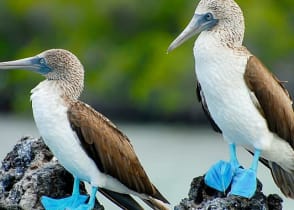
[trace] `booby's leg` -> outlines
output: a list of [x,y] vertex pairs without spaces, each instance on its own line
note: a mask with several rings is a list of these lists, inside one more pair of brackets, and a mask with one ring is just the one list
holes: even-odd
[[92,187],[90,198],[87,204],[82,204],[75,208],[68,208],[65,210],[91,210],[93,209],[95,205],[96,195],[98,188],[93,186]]
[[41,201],[42,205],[44,206],[45,210],[63,210],[67,208],[67,207],[74,208],[78,207],[80,205],[85,203],[88,198],[88,196],[84,195],[80,195],[79,187],[80,181],[76,176],[74,179],[74,184],[73,189],[72,196],[66,198],[60,199],[56,199],[45,196],[42,196]]
[[229,186],[233,178],[236,169],[240,167],[236,155],[236,148],[235,144],[230,144],[230,162],[223,161],[221,160],[211,167],[205,175],[205,184],[219,191],[225,192],[226,190]]
[[248,198],[251,198],[254,194],[256,190],[257,185],[256,176],[258,163],[261,152],[259,149],[256,149],[254,155],[251,167],[250,168],[246,170],[241,168],[237,170],[234,176],[233,180],[230,194],[237,195]]
[[237,159],[236,152],[236,146],[235,144],[231,144],[229,145],[230,151],[230,163],[234,170],[238,169],[240,166],[240,165]]

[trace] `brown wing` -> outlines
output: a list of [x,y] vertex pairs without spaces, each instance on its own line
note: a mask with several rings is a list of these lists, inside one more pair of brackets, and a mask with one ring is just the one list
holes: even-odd
[[148,177],[140,163],[128,138],[121,132],[105,117],[87,105],[81,102],[76,102],[68,109],[68,117],[72,127],[76,132],[86,153],[94,160],[98,168],[103,172],[115,178],[132,190],[152,196],[161,200],[167,201],[156,189],[150,181]]
[[285,140],[294,148],[294,117],[292,105],[292,101],[287,90],[286,90],[281,82],[271,73],[267,69],[255,56],[251,56],[248,61],[246,70],[245,75],[245,80],[249,88],[255,95],[258,101],[262,108],[264,116],[267,121],[270,130],[275,133],[280,137]]
[[[294,148],[294,117],[292,105],[292,101],[288,92],[280,81],[270,72],[267,69],[255,56],[251,56],[248,61],[244,78],[250,90],[253,92],[257,99],[261,109],[262,109],[262,113],[266,120],[269,128],[272,132],[277,134],[281,138],[288,142]],[[263,159],[264,163],[270,168],[275,182],[284,194],[289,197],[294,198],[294,173],[290,173],[286,171],[277,164]]]

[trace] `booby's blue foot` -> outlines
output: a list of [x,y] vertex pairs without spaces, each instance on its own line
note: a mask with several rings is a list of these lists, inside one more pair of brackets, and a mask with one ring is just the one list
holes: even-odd
[[230,144],[230,162],[220,161],[211,167],[206,174],[204,179],[206,185],[219,191],[224,192],[226,191],[233,179],[234,174],[236,169],[240,167],[236,155],[236,147],[234,144]]
[[81,205],[80,205],[76,208],[67,208],[64,210],[91,210],[95,207],[94,206],[87,204],[83,204]]
[[42,195],[41,202],[43,206],[44,206],[45,210],[63,210],[67,208],[68,207],[75,208],[83,204],[87,201],[88,197],[89,196],[81,195],[74,195],[69,197],[61,199],[54,199],[49,197],[43,196]]
[[210,187],[222,192],[225,192],[228,187],[230,184],[233,178],[234,173],[234,169],[232,167],[231,163],[227,162],[220,160],[222,161],[220,161],[211,167],[205,175],[204,180],[206,185],[207,185]]
[[235,195],[241,196],[247,198],[251,198],[254,194],[256,190],[257,183],[256,178],[256,173],[252,168],[246,169],[248,170],[239,168],[240,169],[236,170],[232,183],[230,194]]
[[96,195],[98,188],[96,187],[92,187],[91,195],[88,203],[86,204],[84,203],[76,207],[66,208],[66,210],[91,210],[93,209],[95,205]]
[[42,205],[44,206],[45,210],[64,210],[70,208],[74,209],[80,206],[86,202],[88,198],[88,196],[84,195],[80,195],[79,187],[80,181],[79,179],[75,177],[73,189],[72,196],[65,198],[59,199],[55,199],[44,196],[42,196],[41,201]]
[[254,195],[256,190],[257,184],[256,176],[258,163],[261,152],[260,150],[256,149],[254,155],[254,156],[251,167],[250,168],[246,170],[241,168],[238,168],[235,173],[232,184],[230,194],[235,195],[241,196],[243,197],[250,198]]

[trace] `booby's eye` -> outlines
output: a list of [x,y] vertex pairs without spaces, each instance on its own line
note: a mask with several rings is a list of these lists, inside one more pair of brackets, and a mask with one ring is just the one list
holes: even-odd
[[43,65],[44,64],[46,64],[46,62],[44,58],[40,58],[39,63]]
[[214,18],[213,17],[212,13],[207,13],[207,15],[206,13],[204,17],[206,21],[210,21]]

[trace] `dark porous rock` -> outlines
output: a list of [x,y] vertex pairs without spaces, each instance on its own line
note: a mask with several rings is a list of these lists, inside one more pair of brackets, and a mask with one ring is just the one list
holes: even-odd
[[191,184],[190,190],[188,194],[188,198],[184,198],[179,205],[175,206],[174,210],[199,210],[203,209],[208,210],[281,210],[283,200],[279,196],[275,194],[266,196],[262,193],[262,184],[258,179],[257,189],[254,196],[250,199],[248,199],[237,196],[230,195],[228,196],[224,193],[215,190],[205,185],[204,180],[204,176],[199,176],[201,177],[194,178]]
[[[9,152],[3,161],[0,170],[0,210],[39,210],[44,209],[39,199],[44,195],[55,198],[62,198],[72,195],[73,179],[72,175],[65,170],[57,161],[44,143],[42,139],[37,139],[30,137],[24,137],[16,144],[11,152]],[[104,208],[96,201],[94,210],[103,210]],[[86,194],[85,186],[82,182],[80,187],[81,193]]]

